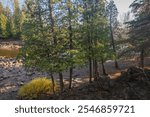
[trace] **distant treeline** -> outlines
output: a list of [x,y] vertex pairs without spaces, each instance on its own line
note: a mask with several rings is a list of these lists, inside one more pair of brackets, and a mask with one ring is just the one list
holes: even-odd
[[[22,6],[22,10],[19,6],[19,4],[18,0],[13,0],[12,3],[13,4],[9,3],[9,5],[5,7],[5,6],[1,1],[0,4],[0,39],[21,39],[22,25],[25,17],[24,13],[24,9]],[[13,12],[12,10],[13,8]]]

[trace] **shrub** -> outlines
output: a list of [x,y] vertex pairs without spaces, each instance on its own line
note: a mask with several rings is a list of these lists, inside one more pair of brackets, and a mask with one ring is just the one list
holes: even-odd
[[[53,95],[53,88],[52,81],[44,77],[45,78],[37,78],[31,81],[23,86],[19,89],[18,94],[19,99],[43,99],[43,97],[46,97],[51,95],[52,93]],[[54,91],[57,92],[58,90],[58,85],[55,83]]]

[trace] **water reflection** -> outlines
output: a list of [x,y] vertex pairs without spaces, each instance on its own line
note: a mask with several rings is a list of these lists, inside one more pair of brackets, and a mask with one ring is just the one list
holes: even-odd
[[19,50],[12,50],[4,49],[0,49],[0,56],[4,56],[9,58],[13,58],[17,56],[19,52]]

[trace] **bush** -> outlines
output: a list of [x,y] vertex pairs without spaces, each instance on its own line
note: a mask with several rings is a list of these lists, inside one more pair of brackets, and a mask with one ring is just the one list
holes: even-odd
[[[53,88],[52,81],[46,78],[37,78],[33,80],[21,87],[18,92],[19,99],[43,99],[43,98],[51,95],[52,93],[53,95]],[[58,90],[58,85],[55,83],[54,91],[57,92]]]

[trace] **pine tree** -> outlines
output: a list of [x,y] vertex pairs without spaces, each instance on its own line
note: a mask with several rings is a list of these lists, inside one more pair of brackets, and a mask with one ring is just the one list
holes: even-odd
[[13,22],[12,18],[12,14],[10,8],[8,7],[6,7],[5,12],[5,14],[7,18],[6,30],[7,34],[6,33],[7,37],[5,38],[10,39],[11,39],[13,35],[12,26]]
[[132,10],[133,14],[134,12],[135,18],[133,21],[129,22],[128,23],[130,30],[130,37],[129,41],[132,46],[132,50],[134,50],[136,52],[140,52],[140,59],[141,57],[140,66],[143,67],[144,67],[144,57],[146,53],[146,50],[149,50],[150,44],[149,38],[150,36],[150,32],[149,34],[150,30],[149,31],[150,27],[150,6],[149,8],[150,1],[148,0],[136,0],[131,4],[130,8],[131,6]]
[[2,3],[0,1],[0,38],[6,38],[7,36],[7,29],[6,31],[7,26],[7,22],[8,20],[5,14],[5,10]]
[[20,39],[21,37],[21,33],[22,27],[21,23],[22,25],[22,23],[21,19],[22,21],[21,17],[22,19],[22,14],[21,9],[20,9],[18,0],[14,0],[13,5],[14,3],[14,7],[13,20],[13,30],[12,28],[13,32],[13,37],[16,39]]
[[108,47],[108,51],[109,49],[109,47],[108,46],[105,46],[106,47],[105,49],[103,48],[106,42],[108,42],[108,36],[107,32],[108,28],[108,21],[106,15],[105,3],[104,0],[96,0],[90,1],[92,0],[86,0],[88,1],[83,1],[83,10],[84,8],[82,20],[83,21],[82,30],[82,42],[80,42],[84,45],[82,45],[83,49],[84,50],[89,63],[89,82],[92,82],[92,79],[93,75],[95,80],[96,80],[99,74],[98,71],[98,62],[104,61],[101,63],[103,63],[109,58],[103,57],[107,55],[107,51],[103,51],[103,50],[107,50],[106,48]]
[[[117,28],[117,24],[118,20],[117,22],[118,11],[116,6],[113,0],[110,0],[110,1],[107,6],[107,10],[108,16],[110,27],[109,26],[110,30],[110,36],[113,50],[116,56],[117,59],[116,43],[115,45],[115,42],[114,35],[115,31],[114,33],[115,28]],[[118,69],[119,68],[118,63],[116,58],[115,60],[115,67]]]
[[12,7],[11,4],[10,4],[5,7],[4,7],[2,2],[0,2],[0,21],[1,23],[0,22],[1,27],[0,25],[1,38],[12,39],[21,39],[22,26],[25,18],[25,12],[22,10],[24,10],[24,6],[23,9],[20,8],[18,0],[14,0],[12,1],[13,3]]
[[[59,20],[55,18],[59,15],[54,11],[60,7],[56,7],[56,5],[60,5],[61,2],[48,0],[44,2],[41,0],[29,1],[31,0],[26,0],[27,12],[27,18],[24,24],[24,31],[25,44],[22,49],[22,55],[24,56],[25,60],[25,65],[31,67],[33,66],[41,70],[49,72],[51,76],[52,80],[54,80],[53,77],[53,73],[57,73],[59,74],[60,82],[60,89],[62,93],[64,85],[63,82],[63,76],[62,72],[68,69],[68,55],[66,49],[66,39],[63,33],[64,29],[63,31],[60,26],[61,25]],[[55,10],[53,9],[56,8]]]
[[89,82],[92,82],[92,76],[96,81],[99,76],[98,67],[101,61],[103,65],[103,71],[104,69],[104,62],[108,59],[112,57],[110,45],[109,41],[108,28],[108,20],[106,15],[105,2],[104,0],[79,0],[75,1],[69,0],[64,0],[60,1],[54,0],[26,0],[26,18],[23,27],[23,36],[25,43],[22,49],[22,56],[24,60],[25,65],[29,67],[34,67],[39,70],[48,72],[53,81],[54,81],[53,73],[58,73],[60,81],[60,89],[62,93],[64,87],[63,80],[63,74],[62,74],[64,70],[69,70],[70,73],[69,88],[72,88],[73,69],[80,65],[87,64],[88,62],[89,70]]

